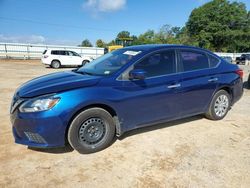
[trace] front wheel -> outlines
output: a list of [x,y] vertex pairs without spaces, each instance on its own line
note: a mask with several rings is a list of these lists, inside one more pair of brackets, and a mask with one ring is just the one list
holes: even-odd
[[106,110],[99,108],[93,108],[85,110],[75,117],[71,124],[69,128],[68,135],[68,140],[71,146],[80,153],[91,153],[99,151],[109,146],[114,138],[115,134],[115,124],[113,118]]
[[214,96],[210,104],[208,112],[204,115],[209,119],[214,120],[220,120],[224,118],[229,110],[230,106],[230,96],[227,91],[223,90],[219,90]]
[[84,66],[84,65],[89,63],[91,61],[85,60],[82,61],[82,66]]

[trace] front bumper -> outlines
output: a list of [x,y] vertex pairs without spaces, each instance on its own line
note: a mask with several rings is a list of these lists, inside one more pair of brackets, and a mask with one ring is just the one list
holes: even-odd
[[60,117],[52,113],[47,111],[43,112],[31,113],[21,113],[17,110],[10,115],[12,126],[13,133],[16,143],[25,145],[33,147],[40,147],[44,148],[49,147],[60,147],[65,145],[65,133],[66,127]]

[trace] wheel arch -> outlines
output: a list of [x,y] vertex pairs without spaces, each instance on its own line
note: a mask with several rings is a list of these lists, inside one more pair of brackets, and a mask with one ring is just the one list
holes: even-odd
[[86,58],[82,60],[82,62],[86,61],[87,62],[91,62],[89,61],[91,60]]
[[233,101],[233,96],[234,98],[232,88],[229,86],[223,86],[219,88],[218,89],[215,93],[213,94],[216,95],[214,94],[221,90],[225,90],[229,95],[230,97],[230,101],[231,105]]
[[208,110],[211,103],[216,93],[221,90],[224,90],[229,94],[230,98],[230,103],[232,106],[233,96],[233,92],[230,86],[222,86],[220,87],[219,87],[215,90],[208,103],[206,107],[205,108],[205,112]]
[[52,59],[51,61],[51,65],[53,61],[58,61],[61,65],[61,61],[58,59]]

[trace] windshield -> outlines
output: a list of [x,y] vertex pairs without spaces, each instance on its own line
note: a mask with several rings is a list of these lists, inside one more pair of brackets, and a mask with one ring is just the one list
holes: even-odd
[[95,60],[90,63],[85,65],[76,71],[78,72],[87,73],[85,74],[100,75],[104,76],[106,75],[110,75],[118,70],[123,66],[135,58],[141,51],[137,51],[122,49],[120,49],[104,55]]

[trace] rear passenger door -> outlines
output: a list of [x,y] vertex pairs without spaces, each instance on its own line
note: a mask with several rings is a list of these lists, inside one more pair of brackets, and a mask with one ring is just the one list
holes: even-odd
[[182,108],[181,116],[186,116],[193,115],[205,112],[215,91],[217,87],[217,82],[218,78],[216,76],[216,71],[212,70],[214,68],[210,68],[210,62],[208,54],[202,51],[190,49],[178,49],[179,65],[179,70],[181,73],[181,87],[182,93],[180,101]]

